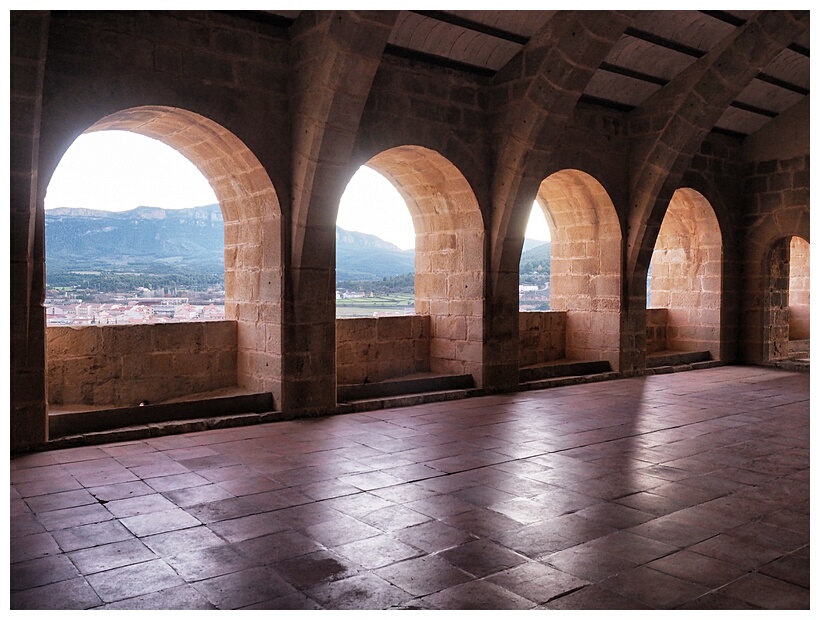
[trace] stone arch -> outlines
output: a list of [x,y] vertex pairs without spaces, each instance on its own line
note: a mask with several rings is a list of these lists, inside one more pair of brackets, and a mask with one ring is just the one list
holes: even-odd
[[481,385],[484,299],[485,239],[483,218],[473,189],[460,171],[446,158],[436,151],[415,144],[390,148],[375,155],[365,164],[387,178],[396,188],[408,206],[416,233],[415,278],[416,313],[430,317],[430,368],[432,372],[452,374],[472,374],[477,385]]
[[653,309],[665,309],[664,336],[647,343],[647,352],[664,350],[683,351],[709,351],[713,359],[719,359],[721,354],[721,324],[723,245],[721,231],[717,217],[709,201],[699,192],[690,188],[679,188],[673,195],[662,221],[651,260],[651,293],[650,304]]
[[276,191],[264,167],[246,145],[234,134],[214,121],[191,111],[165,106],[139,106],[110,114],[88,127],[87,132],[114,130],[128,131],[158,140],[175,149],[192,162],[208,181],[217,197],[223,214],[225,249],[226,318],[236,322],[237,338],[236,370],[238,387],[258,391],[271,391],[277,400],[281,394],[282,280],[283,276],[281,210]]
[[550,310],[566,312],[566,355],[568,359],[609,361],[613,370],[618,370],[619,361],[621,292],[622,282],[622,235],[617,213],[607,191],[595,178],[580,170],[566,169],[554,173],[542,181],[536,199],[544,211],[552,234],[550,290]]
[[745,262],[743,327],[743,359],[749,363],[764,363],[785,357],[788,351],[788,308],[790,241],[794,236],[810,244],[810,231],[808,210],[805,206],[797,205],[760,218],[750,230],[747,239]]
[[[808,346],[800,347],[800,341],[807,341],[809,337],[808,330],[808,292],[809,242],[797,235],[778,237],[772,244],[763,261],[762,350],[759,362],[772,362],[792,357],[796,354],[808,354]],[[793,304],[792,295],[793,291],[797,298]]]

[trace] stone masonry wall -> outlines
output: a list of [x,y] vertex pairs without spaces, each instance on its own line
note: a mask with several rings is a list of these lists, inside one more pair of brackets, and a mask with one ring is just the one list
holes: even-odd
[[567,312],[519,312],[519,358],[521,368],[566,358],[566,338]]
[[430,370],[430,316],[412,315],[414,316],[336,319],[336,358],[337,384],[341,385],[374,382]]
[[649,308],[647,312],[646,345],[646,354],[661,352],[667,349],[667,332],[668,310],[665,308]]
[[720,357],[721,258],[721,235],[713,209],[700,193],[683,187],[675,193],[666,213],[658,235],[652,260],[651,301],[653,307],[667,309],[666,327],[666,344],[668,349],[682,351],[709,350],[715,360]]
[[47,332],[47,365],[48,401],[50,405],[77,404],[96,406],[133,406],[143,401],[156,402],[195,393],[237,386],[237,357],[236,324],[232,321],[208,322],[126,326],[62,327],[48,327]]
[[745,263],[743,313],[739,323],[743,326],[742,353],[745,362],[756,363],[779,359],[786,355],[789,336],[788,312],[782,312],[788,305],[789,277],[783,277],[784,270],[788,274],[789,239],[795,236],[808,240],[810,236],[810,170],[809,155],[782,160],[747,163],[744,168],[746,179]]

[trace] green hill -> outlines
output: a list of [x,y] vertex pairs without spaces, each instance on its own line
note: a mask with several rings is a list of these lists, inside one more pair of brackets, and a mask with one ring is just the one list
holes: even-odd
[[[126,212],[113,212],[85,209],[55,209],[46,211],[45,219],[48,286],[70,286],[72,275],[78,272],[129,273],[153,274],[166,276],[183,274],[194,281],[206,275],[209,282],[224,276],[224,228],[220,206],[214,204],[187,209],[169,210],[151,207],[140,207]],[[414,273],[414,250],[404,250],[373,235],[336,228],[336,281],[379,281]],[[521,261],[521,273],[549,274],[549,243],[527,239]]]

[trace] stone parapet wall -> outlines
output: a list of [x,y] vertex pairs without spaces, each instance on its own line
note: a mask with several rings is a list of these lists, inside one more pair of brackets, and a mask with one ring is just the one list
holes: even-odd
[[336,320],[336,358],[337,384],[344,385],[369,383],[430,370],[430,317],[418,315],[372,318],[349,318]]
[[125,326],[47,327],[47,371],[48,401],[49,405],[134,406],[143,401],[157,402],[195,393],[237,386],[237,348],[236,323],[232,321]]
[[519,352],[520,366],[525,367],[566,358],[566,338],[567,312],[553,312],[519,312]]

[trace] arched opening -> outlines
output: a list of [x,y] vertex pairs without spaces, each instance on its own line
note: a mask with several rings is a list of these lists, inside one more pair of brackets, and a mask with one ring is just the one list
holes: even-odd
[[763,362],[780,362],[791,359],[806,360],[809,354],[809,295],[810,291],[809,272],[810,244],[799,236],[779,238],[772,246],[766,262],[768,267],[766,275],[768,281],[765,289],[763,325],[764,331],[764,353]]
[[550,265],[550,311],[546,313],[523,313],[519,314],[520,332],[520,365],[524,367],[561,360],[598,361],[608,363],[612,370],[618,370],[619,356],[621,290],[621,232],[614,206],[603,186],[583,171],[567,169],[552,174],[541,183],[537,197],[551,231]]
[[551,232],[549,223],[542,207],[535,201],[532,208],[525,233],[524,242],[519,263],[519,312],[550,311],[550,292]]
[[374,170],[363,165],[352,177],[341,199],[336,224],[336,318],[401,316],[414,313],[414,273],[415,233],[411,216],[402,197],[388,180]]
[[45,199],[46,244],[46,316],[48,325],[117,325],[224,320],[224,229],[221,210],[207,181],[187,159],[162,142],[135,133],[109,130],[81,134],[64,155],[51,178]]
[[191,112],[175,108],[150,106],[127,109],[97,121],[87,132],[110,130],[129,131],[163,142],[190,160],[208,181],[219,203],[224,223],[225,321],[184,325],[117,326],[107,329],[51,331],[47,335],[47,362],[49,403],[73,403],[96,407],[130,407],[146,401],[153,403],[229,389],[271,393],[276,400],[281,394],[282,255],[280,206],[272,184],[260,162],[235,135],[208,119]]
[[647,318],[647,354],[651,356],[678,352],[701,353],[700,361],[720,358],[720,330],[722,275],[722,239],[718,221],[712,207],[703,195],[693,189],[681,188],[674,193],[660,228],[649,269],[650,276]]
[[810,348],[810,245],[807,241],[795,236],[790,241],[789,272],[789,356],[808,357]]
[[355,323],[337,322],[337,383],[341,385],[373,383],[420,373],[466,377],[475,385],[481,385],[484,289],[483,284],[484,258],[484,227],[481,213],[470,185],[454,165],[435,151],[419,146],[401,146],[380,153],[366,162],[366,166],[384,176],[396,188],[409,210],[415,231],[414,288],[415,316],[383,318]]

